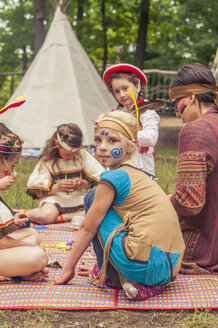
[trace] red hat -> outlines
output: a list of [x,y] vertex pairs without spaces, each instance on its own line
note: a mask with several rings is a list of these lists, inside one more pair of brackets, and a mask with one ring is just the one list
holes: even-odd
[[115,73],[133,73],[137,75],[137,76],[142,82],[144,86],[147,84],[147,79],[143,72],[140,69],[133,65],[124,63],[125,64],[118,64],[111,66],[107,69],[105,71],[103,75],[103,77],[104,81],[107,86],[110,86],[110,84],[109,80],[112,74],[113,75]]

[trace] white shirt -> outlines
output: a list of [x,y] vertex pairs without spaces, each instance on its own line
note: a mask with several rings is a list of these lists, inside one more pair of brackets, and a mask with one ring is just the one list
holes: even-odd
[[137,154],[133,154],[132,160],[136,163],[137,167],[141,169],[146,172],[155,176],[155,170],[154,157],[155,155],[153,147],[156,145],[158,138],[158,126],[160,119],[159,115],[157,114],[155,110],[148,110],[140,115],[140,122],[142,126],[142,130],[138,132],[137,136],[138,140],[138,150]]

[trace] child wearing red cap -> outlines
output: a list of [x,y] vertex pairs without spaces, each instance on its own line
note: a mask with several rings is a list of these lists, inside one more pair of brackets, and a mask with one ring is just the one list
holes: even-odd
[[[117,64],[110,67],[104,72],[103,77],[104,81],[116,99],[119,104],[117,109],[124,110],[130,109],[135,106],[129,90],[131,89],[136,100],[141,105],[149,102],[144,99],[144,87],[147,83],[147,79],[143,72],[140,69],[133,65],[122,63],[124,64]],[[153,147],[156,145],[158,138],[158,126],[160,119],[155,110],[147,108],[149,109],[141,113],[139,111],[142,130],[138,132],[137,138],[138,142],[138,154],[137,158],[133,158],[138,167],[153,177],[155,176],[154,155],[155,155]]]

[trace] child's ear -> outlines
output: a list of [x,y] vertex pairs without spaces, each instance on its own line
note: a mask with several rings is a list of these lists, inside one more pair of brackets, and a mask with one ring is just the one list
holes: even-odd
[[132,154],[137,148],[137,143],[138,145],[137,140],[133,140],[131,143],[130,147],[129,145],[128,153]]

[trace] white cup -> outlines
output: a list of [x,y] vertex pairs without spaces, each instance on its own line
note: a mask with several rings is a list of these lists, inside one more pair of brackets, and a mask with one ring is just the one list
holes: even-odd
[[84,218],[82,215],[73,215],[71,219],[71,224],[78,226],[81,224]]

